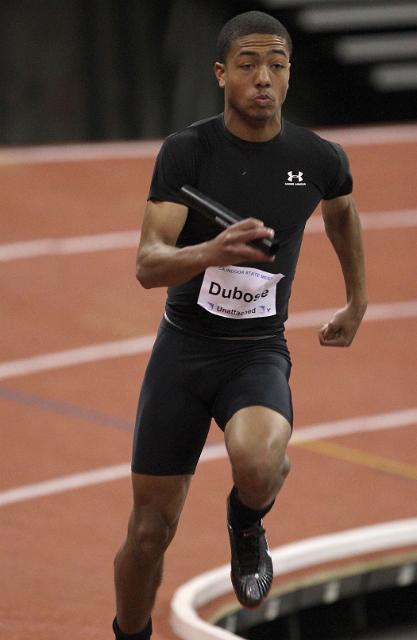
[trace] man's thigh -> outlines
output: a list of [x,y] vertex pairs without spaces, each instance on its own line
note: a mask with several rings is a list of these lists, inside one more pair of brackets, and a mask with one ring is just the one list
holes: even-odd
[[166,328],[160,328],[144,378],[139,400],[136,419],[132,458],[132,469],[133,473],[163,476],[170,475],[193,474],[206,440],[211,420],[209,409],[190,387],[186,369],[190,362],[186,337],[179,332]]
[[289,383],[290,370],[291,366],[288,360],[279,353],[269,354],[265,362],[260,359],[250,363],[228,381],[217,397],[214,410],[214,416],[218,425],[224,430],[226,426],[233,416],[243,409],[256,406],[270,409],[276,412],[292,427],[293,420],[292,399]]

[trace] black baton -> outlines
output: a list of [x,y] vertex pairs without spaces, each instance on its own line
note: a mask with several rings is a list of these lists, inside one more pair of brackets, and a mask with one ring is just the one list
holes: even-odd
[[[224,206],[205,195],[190,185],[183,185],[180,190],[183,197],[184,204],[194,209],[207,217],[210,221],[215,223],[221,227],[226,228],[242,220],[242,218]],[[279,249],[279,244],[275,237],[268,237],[247,242],[252,246],[261,250],[268,255],[275,255]]]

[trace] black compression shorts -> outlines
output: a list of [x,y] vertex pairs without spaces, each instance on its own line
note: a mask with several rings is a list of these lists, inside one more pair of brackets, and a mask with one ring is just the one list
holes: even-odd
[[205,443],[212,417],[223,431],[230,418],[243,407],[259,405],[278,411],[292,426],[292,410],[291,393],[288,382],[291,368],[291,362],[283,332],[277,336],[256,340],[235,340],[207,338],[189,334],[171,325],[164,319],[161,323],[144,378],[138,405],[133,445],[132,472],[153,475],[193,474]]

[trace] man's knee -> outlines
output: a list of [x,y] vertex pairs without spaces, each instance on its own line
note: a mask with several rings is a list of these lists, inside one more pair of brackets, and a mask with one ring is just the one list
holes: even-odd
[[237,413],[227,425],[225,434],[227,447],[232,467],[234,480],[240,494],[253,503],[273,499],[281,487],[290,470],[290,463],[286,451],[291,432],[291,427],[284,417],[271,410],[260,407],[252,407]]
[[151,561],[160,557],[169,545],[175,534],[180,516],[192,476],[146,476],[138,474],[133,474],[132,479],[133,488],[134,506],[129,522],[127,544],[133,553],[143,560],[149,559]]
[[151,513],[146,511],[140,514],[133,512],[129,522],[127,541],[133,553],[142,559],[148,559],[151,561],[158,559],[165,551],[174,537],[177,527],[178,521],[169,522],[162,513],[154,512]]
[[279,468],[279,473],[282,479],[282,481],[284,481],[288,475],[291,469],[291,465],[290,460],[287,454],[285,454],[284,458]]
[[288,422],[281,416],[270,410],[256,407],[257,411],[247,410],[230,421],[226,427],[225,435],[226,445],[231,462],[234,467],[248,468],[250,466],[256,468],[264,468],[273,472],[280,466],[284,472],[289,470],[289,463],[288,459],[284,462],[289,439],[291,434],[291,428]]
[[283,456],[253,456],[249,451],[247,456],[243,455],[232,461],[233,476],[238,485],[250,486],[252,492],[257,495],[264,496],[269,496],[281,487],[289,473],[290,469],[290,462],[288,456],[284,452]]

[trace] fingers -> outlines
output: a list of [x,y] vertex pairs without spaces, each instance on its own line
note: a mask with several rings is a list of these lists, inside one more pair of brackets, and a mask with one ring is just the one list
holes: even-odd
[[345,336],[341,329],[336,326],[331,322],[323,326],[319,333],[319,341],[322,346],[342,346],[340,347],[348,346]]
[[319,332],[319,341],[322,346],[326,346],[347,347],[351,345],[363,318],[364,312],[358,314],[356,306],[349,303],[342,309],[336,312],[329,323],[324,325]]
[[241,261],[272,262],[275,256],[270,256],[262,251],[250,246],[248,243],[254,240],[274,236],[274,230],[265,226],[261,221],[254,218],[248,218],[229,227],[217,236],[217,240],[227,253],[230,259]]
[[265,226],[261,221],[253,218],[249,218],[230,226],[223,234],[231,239],[235,239],[239,241],[246,242],[265,237],[274,237],[274,230]]
[[319,341],[322,346],[326,346],[347,347],[351,344],[353,337],[348,337],[344,329],[340,327],[332,322],[327,323],[329,324],[324,325],[321,329],[319,333]]
[[[262,221],[256,218],[250,217],[251,218],[246,218],[230,226],[229,229],[245,229],[256,228],[256,227],[264,229],[268,229]],[[268,230],[273,233],[273,229]]]

